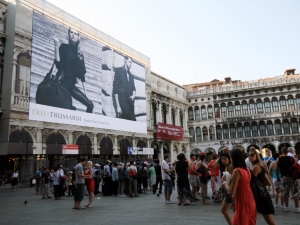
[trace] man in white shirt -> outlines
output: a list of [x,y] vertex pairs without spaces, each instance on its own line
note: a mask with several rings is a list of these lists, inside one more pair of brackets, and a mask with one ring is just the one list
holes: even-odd
[[168,154],[165,154],[164,157],[164,159],[161,165],[162,171],[162,179],[164,182],[164,192],[166,203],[167,204],[174,204],[174,202],[172,201],[170,201],[170,199],[172,192],[172,186],[171,173],[173,170],[173,168],[168,165],[169,159],[169,158]]

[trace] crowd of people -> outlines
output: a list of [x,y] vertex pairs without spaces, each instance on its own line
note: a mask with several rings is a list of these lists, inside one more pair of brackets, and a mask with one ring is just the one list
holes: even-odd
[[[237,148],[230,150],[225,146],[218,154],[212,154],[210,162],[208,162],[206,154],[196,155],[191,153],[189,161],[184,154],[180,153],[174,162],[170,162],[168,154],[164,155],[164,161],[156,160],[152,163],[136,161],[131,161],[126,163],[106,161],[105,165],[100,165],[82,158],[78,164],[71,170],[60,165],[50,170],[46,167],[40,168],[36,174],[36,195],[42,195],[42,199],[52,198],[53,193],[55,200],[61,200],[65,196],[74,198],[74,209],[80,210],[93,207],[94,196],[100,194],[104,196],[125,197],[138,197],[142,194],[152,193],[158,196],[163,193],[166,204],[176,204],[170,199],[175,186],[178,194],[177,204],[186,206],[200,200],[197,195],[201,196],[203,205],[211,204],[210,200],[222,203],[220,210],[228,224],[239,224],[252,225],[256,224],[257,212],[263,216],[267,224],[276,225],[274,218],[275,209],[280,207],[285,211],[290,211],[289,198],[293,199],[296,212],[300,213],[299,200],[299,179],[289,172],[294,164],[300,164],[295,155],[295,149],[283,147],[280,155],[276,152],[273,156],[270,150],[266,150],[266,156],[262,157],[259,150],[251,147],[245,155],[242,150]],[[12,181],[12,191],[15,191],[18,180],[18,169],[11,175]],[[268,193],[258,197],[253,185],[260,185],[261,193]],[[84,194],[88,196],[88,205],[81,206]],[[208,195],[208,182],[211,182],[212,200]],[[270,199],[274,197],[275,205]],[[7,182],[4,177],[1,182]],[[232,217],[230,209],[234,212]]]

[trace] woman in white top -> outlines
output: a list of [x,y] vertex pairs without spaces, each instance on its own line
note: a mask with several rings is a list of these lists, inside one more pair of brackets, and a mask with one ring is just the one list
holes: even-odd
[[54,173],[53,171],[53,178],[52,176],[54,190],[54,194],[55,200],[62,200],[61,196],[62,192],[63,185],[60,182],[60,177],[64,175],[61,169],[56,167],[55,168],[54,167],[55,171]]
[[11,183],[12,189],[12,191],[16,191],[16,187],[19,180],[19,178],[18,169],[16,169],[14,173],[13,173],[11,177],[12,179]]

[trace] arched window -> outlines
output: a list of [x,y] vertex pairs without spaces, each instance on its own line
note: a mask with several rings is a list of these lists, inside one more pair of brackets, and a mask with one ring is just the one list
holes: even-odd
[[265,98],[264,101],[265,113],[270,113],[271,111],[271,107],[269,98]]
[[279,110],[278,102],[276,97],[273,97],[272,100],[272,104],[273,112],[278,112]]
[[292,134],[298,134],[299,132],[298,123],[296,118],[292,118],[291,121]]
[[[112,140],[108,137],[103,137],[100,142],[100,154],[113,154],[113,144]],[[123,149],[124,152],[128,153],[127,149]],[[121,149],[120,150],[121,152]]]
[[203,120],[207,119],[206,108],[204,105],[202,106],[201,107],[201,112],[202,120]]
[[227,108],[225,103],[222,103],[221,106],[221,113],[223,118],[227,117]]
[[280,110],[283,111],[287,111],[286,101],[284,96],[280,96]]
[[248,106],[247,101],[243,100],[245,101],[242,101],[242,111],[243,115],[248,115]]
[[175,113],[175,109],[173,108],[172,107],[171,114],[172,124],[174,125],[176,124],[175,120],[176,121]]
[[256,114],[255,104],[254,100],[251,99],[249,102],[249,105],[250,115]]
[[267,136],[266,133],[266,126],[264,121],[260,121],[259,124],[260,137],[261,136]]
[[208,113],[208,119],[213,119],[213,109],[211,105],[208,105],[207,109]]
[[197,142],[201,142],[202,141],[201,128],[200,127],[196,127],[196,136]]
[[229,117],[233,117],[234,115],[234,107],[231,101],[230,103],[229,101],[228,106],[228,115]]
[[26,96],[29,96],[30,88],[30,66],[31,62],[29,54],[23,54],[23,53],[18,56],[17,64],[17,72],[15,84],[15,93]]
[[223,125],[223,139],[229,139],[229,134],[228,125],[224,124],[226,125]]
[[222,130],[220,125],[218,125],[216,126],[217,140],[222,140]]
[[288,98],[288,110],[291,111],[295,110],[294,100],[292,95],[289,95]]
[[231,139],[236,138],[236,131],[235,124],[230,124],[230,137]]
[[202,129],[203,137],[203,141],[209,141],[208,136],[208,130],[206,126],[205,125]]
[[180,116],[179,114],[180,118],[180,126],[183,127],[183,113],[184,112],[180,111]]
[[188,110],[189,120],[191,120],[189,121],[194,120],[193,109],[192,107],[189,107]]
[[215,140],[215,131],[213,126],[210,126],[209,129],[210,140]]
[[251,123],[252,137],[258,137],[258,130],[257,123],[255,122],[253,122]]
[[241,108],[240,103],[241,102],[237,101],[235,103],[235,114],[236,116],[240,116],[241,114]]
[[[215,118],[220,118],[220,109],[218,104],[215,104],[214,107],[215,114]],[[298,99],[300,100],[300,98]],[[300,105],[300,101],[299,102]]]
[[257,101],[257,113],[264,113],[263,108],[263,104],[261,99],[257,99],[256,103]]
[[195,120],[200,120],[200,110],[198,106],[196,106],[195,109]]
[[300,94],[297,94],[296,97],[296,107],[299,111],[300,107]]
[[191,135],[190,142],[195,142],[195,135],[194,128],[190,128],[189,131],[190,137]]
[[78,154],[92,154],[92,143],[90,138],[86,135],[82,135],[80,136],[79,136],[76,142],[77,146],[78,144],[79,149]]
[[268,136],[273,136],[274,134],[273,125],[272,121],[268,120],[270,121],[267,121],[267,128]]
[[251,137],[250,126],[250,125],[247,121],[244,125],[245,135],[245,137]]
[[282,129],[280,120],[275,120],[275,129],[276,135],[282,135]]
[[237,126],[237,132],[238,138],[243,138],[243,130],[242,123],[238,123]]
[[284,119],[283,122],[283,126],[284,134],[290,134],[290,127],[288,119]]
[[156,113],[157,110],[156,103],[152,103],[152,108],[153,122],[155,124],[157,124],[157,120]]

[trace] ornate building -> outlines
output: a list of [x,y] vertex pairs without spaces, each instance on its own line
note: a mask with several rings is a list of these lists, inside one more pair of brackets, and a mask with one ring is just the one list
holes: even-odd
[[293,146],[299,155],[300,152],[299,124],[300,104],[299,84],[300,80],[299,74],[295,74],[295,69],[287,69],[283,75],[270,78],[266,78],[253,81],[248,81],[232,80],[229,76],[223,81],[215,80],[205,83],[193,84],[184,86],[188,90],[187,99],[189,103],[188,110],[188,122],[189,132],[191,136],[190,141],[191,149],[207,153],[218,152],[221,147],[226,146],[230,148],[237,146],[248,152],[250,146],[254,146],[264,154],[265,147],[271,149],[273,153],[278,152],[284,146],[288,147]]

